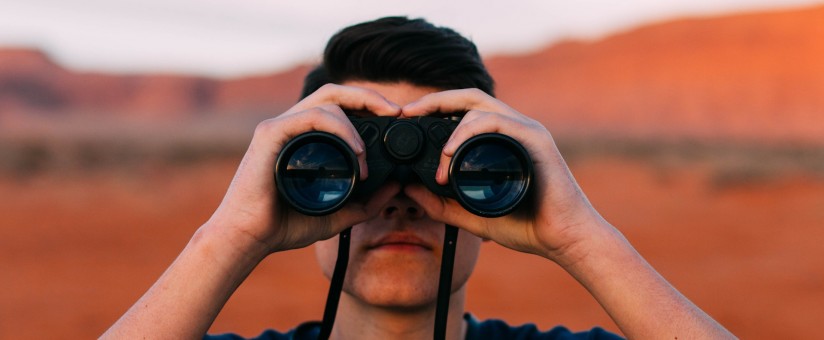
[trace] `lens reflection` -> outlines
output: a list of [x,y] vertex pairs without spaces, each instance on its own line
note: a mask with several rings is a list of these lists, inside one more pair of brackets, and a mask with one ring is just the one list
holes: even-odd
[[492,213],[508,209],[517,202],[526,187],[525,170],[521,159],[507,147],[498,144],[484,143],[470,148],[458,159],[459,163],[458,171],[452,173],[452,179],[464,201],[477,210]]
[[288,160],[287,166],[279,184],[284,186],[287,192],[297,205],[309,210],[322,210],[327,209],[337,204],[345,198],[352,185],[353,166],[341,151],[329,144],[323,143],[309,143],[298,148]]

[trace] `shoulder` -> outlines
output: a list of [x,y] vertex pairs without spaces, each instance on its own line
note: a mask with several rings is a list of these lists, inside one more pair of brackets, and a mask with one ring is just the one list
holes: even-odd
[[558,339],[562,340],[585,339],[622,339],[621,337],[597,327],[588,331],[578,332],[573,332],[566,328],[559,326],[546,331],[540,331],[535,324],[530,323],[517,326],[512,326],[501,320],[491,319],[480,321],[470,314],[466,313],[464,317],[468,324],[466,340],[491,340],[495,339],[540,340]]
[[246,339],[257,340],[290,340],[317,339],[320,332],[320,327],[321,323],[316,321],[303,323],[287,332],[283,333],[275,330],[267,330],[256,337],[252,338],[245,338],[236,334],[231,333],[210,335],[208,334],[203,337],[204,340],[242,340]]

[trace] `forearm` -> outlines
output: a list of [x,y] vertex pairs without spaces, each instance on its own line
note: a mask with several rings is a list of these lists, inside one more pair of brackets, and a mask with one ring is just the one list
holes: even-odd
[[266,254],[263,250],[247,251],[254,248],[253,243],[242,235],[232,235],[223,229],[205,225],[198,230],[180,255],[151,288],[104,334],[102,338],[132,338],[136,337],[149,338],[189,339],[200,338],[208,329],[225,303],[234,291]]
[[642,258],[622,235],[605,221],[600,221],[598,230],[584,252],[578,256],[576,261],[566,264],[565,269],[584,285],[603,307],[627,337],[635,339],[699,339],[734,338],[734,336],[680,293],[661,276]]

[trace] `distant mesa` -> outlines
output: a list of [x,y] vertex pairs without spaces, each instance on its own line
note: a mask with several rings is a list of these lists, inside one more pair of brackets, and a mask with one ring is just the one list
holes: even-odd
[[298,99],[300,82],[309,66],[299,66],[279,74],[224,80],[188,75],[162,74],[113,74],[78,72],[66,69],[56,64],[41,51],[21,49],[0,49],[0,119],[3,115],[72,116],[100,117],[105,116],[121,116],[145,120],[157,120],[184,119],[205,115],[233,115],[275,113],[295,103]]
[[738,139],[760,141],[824,142],[824,36],[824,6],[807,9],[744,14],[710,18],[687,19],[648,26],[617,34],[596,42],[568,42],[555,45],[530,55],[514,57],[491,58],[488,63],[499,84],[499,95],[519,109],[538,117],[554,130],[573,135],[609,134],[613,135],[664,138],[676,137]]
[[[565,136],[607,136],[652,139],[668,138],[711,139],[822,144],[824,140],[824,46],[824,6],[812,8],[740,14],[717,17],[685,19],[642,27],[592,42],[562,42],[528,55],[488,57],[487,62],[498,84],[498,96],[515,108],[544,122],[555,134]],[[276,114],[297,101],[302,78],[310,67],[299,66],[283,73],[225,80],[183,75],[120,75],[75,72],[56,65],[43,53],[31,50],[0,49],[0,116],[59,115],[90,116],[117,115],[147,120],[187,119],[204,115],[241,116],[265,113]]]

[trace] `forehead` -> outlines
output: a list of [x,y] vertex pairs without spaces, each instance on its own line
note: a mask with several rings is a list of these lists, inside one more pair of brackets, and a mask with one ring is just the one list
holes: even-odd
[[403,106],[420,98],[427,94],[440,91],[439,89],[431,87],[425,87],[413,85],[406,82],[380,83],[365,81],[347,81],[340,84],[342,85],[359,87],[374,90],[390,101],[401,106]]

